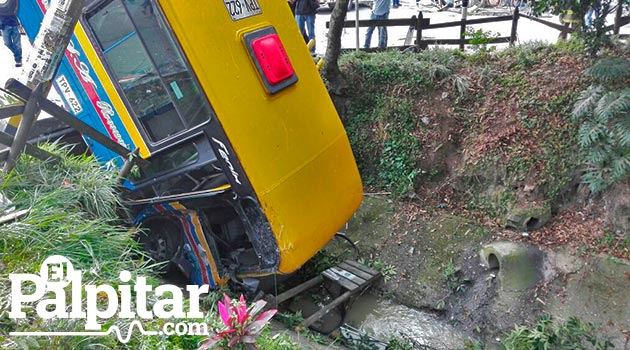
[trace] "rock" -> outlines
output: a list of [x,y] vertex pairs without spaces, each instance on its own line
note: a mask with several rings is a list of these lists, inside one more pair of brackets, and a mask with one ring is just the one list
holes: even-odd
[[554,261],[554,268],[560,271],[564,270],[568,274],[554,280],[550,291],[562,289],[562,297],[557,297],[552,294],[547,300],[545,312],[559,319],[566,319],[571,316],[578,316],[582,321],[589,322],[599,325],[598,336],[605,338],[610,337],[616,349],[623,349],[627,346],[625,332],[630,329],[630,301],[627,296],[630,289],[630,261],[605,255],[600,255],[584,257],[574,257],[565,252],[557,252]]
[[630,238],[630,180],[616,185],[604,194],[604,200],[608,209],[607,214],[607,219],[614,231],[619,232],[619,235],[625,238]]

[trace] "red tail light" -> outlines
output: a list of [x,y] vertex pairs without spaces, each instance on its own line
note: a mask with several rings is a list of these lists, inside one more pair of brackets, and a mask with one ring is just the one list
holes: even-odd
[[280,38],[272,27],[268,27],[263,29],[245,34],[244,39],[248,49],[265,86],[270,93],[274,94],[291,85],[298,81],[293,67],[282,43]]

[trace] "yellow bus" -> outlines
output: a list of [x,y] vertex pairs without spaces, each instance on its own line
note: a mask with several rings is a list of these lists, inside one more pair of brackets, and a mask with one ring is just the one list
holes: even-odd
[[[177,266],[192,282],[216,287],[227,280],[294,272],[328,242],[359,206],[362,196],[362,185],[345,131],[295,23],[286,1],[270,0],[85,0],[84,9],[54,83],[69,112],[144,159],[125,181],[123,199],[133,217],[133,224],[146,230],[138,239],[154,260]],[[43,0],[20,0],[19,16],[26,33],[33,41],[48,3]],[[119,156],[88,137],[83,137],[92,152],[102,164],[123,165]]]

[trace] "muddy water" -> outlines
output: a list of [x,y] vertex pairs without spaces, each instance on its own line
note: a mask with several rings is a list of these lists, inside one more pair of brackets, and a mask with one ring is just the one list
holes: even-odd
[[352,305],[346,315],[345,322],[382,341],[386,341],[392,336],[411,339],[419,344],[430,346],[437,349],[457,349],[464,348],[464,341],[467,337],[450,325],[430,314],[367,294],[358,298]]

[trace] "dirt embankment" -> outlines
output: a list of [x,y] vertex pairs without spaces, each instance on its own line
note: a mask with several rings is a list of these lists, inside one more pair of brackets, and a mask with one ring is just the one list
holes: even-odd
[[[397,63],[349,60],[343,69],[357,88],[336,102],[343,115],[368,192],[381,194],[367,195],[363,206],[348,227],[348,235],[358,243],[366,260],[387,268],[389,277],[382,287],[382,292],[404,304],[436,312],[470,333],[490,342],[515,325],[533,322],[541,313],[550,313],[561,318],[576,315],[601,324],[622,349],[630,323],[628,312],[617,312],[620,307],[630,311],[630,303],[619,298],[630,286],[627,269],[630,256],[628,180],[595,197],[581,181],[582,164],[576,139],[579,126],[570,118],[577,95],[591,83],[583,73],[593,62],[571,51],[534,45],[504,53],[465,58],[455,53],[443,60],[440,54],[426,54],[416,60],[429,59],[428,66],[400,57]],[[498,240],[523,243],[541,250],[540,279],[537,287],[516,291],[503,290],[497,277],[498,271],[480,267],[479,252],[484,245]],[[430,79],[399,79],[404,72],[403,64],[420,65],[426,74],[448,68]],[[587,302],[595,289],[600,290],[599,303]],[[590,281],[588,288],[580,289],[580,281]],[[616,288],[604,288],[613,282]],[[401,190],[400,183],[410,184]],[[611,267],[604,262],[615,260]],[[398,156],[389,155],[392,148]]]

